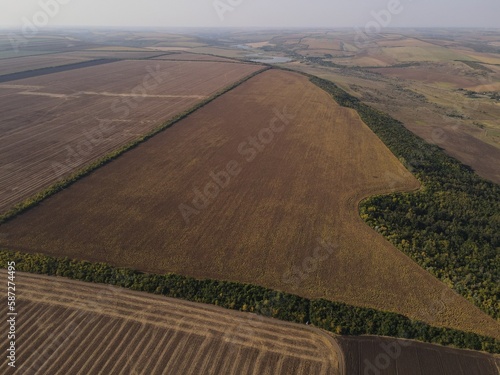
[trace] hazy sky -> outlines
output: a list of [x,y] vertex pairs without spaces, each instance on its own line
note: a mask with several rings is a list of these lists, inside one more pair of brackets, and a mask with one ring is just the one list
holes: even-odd
[[[429,26],[450,27],[500,27],[500,0],[332,0],[94,0],[0,0],[0,25],[21,27],[24,21],[46,23],[50,26],[68,25],[117,26],[152,26],[175,27],[181,26],[220,27],[246,26],[269,27],[343,27],[364,26],[375,19],[374,12],[382,12],[387,16],[388,4],[392,2],[396,4],[392,9],[396,10],[389,19],[384,18],[377,22],[384,23],[389,20],[388,27],[425,27]],[[52,4],[44,12],[42,4]],[[49,14],[47,18],[41,12]],[[58,4],[58,10],[53,4]]]

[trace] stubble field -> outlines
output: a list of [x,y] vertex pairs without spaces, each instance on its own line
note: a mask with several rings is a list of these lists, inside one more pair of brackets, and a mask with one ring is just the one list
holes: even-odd
[[155,128],[164,122],[227,86],[259,70],[261,66],[229,63],[200,62],[134,61],[120,61],[113,63],[50,74],[0,84],[0,98],[2,102],[0,132],[0,187],[0,212],[5,212],[12,206],[79,168]]
[[[26,374],[194,374],[270,374],[299,374],[338,375],[344,374],[341,349],[332,338],[318,329],[283,322],[206,305],[198,304],[102,285],[72,281],[67,279],[22,273],[17,273],[16,284],[18,293],[17,352],[16,372]],[[2,270],[2,278],[7,276]]]
[[326,93],[298,74],[273,70],[260,74],[161,133],[26,213],[0,227],[1,245],[9,249],[97,261],[158,273],[171,272],[197,277],[231,280],[252,283],[309,297],[317,297],[397,312],[433,324],[499,337],[498,323],[457,295],[391,245],[362,221],[358,213],[358,202],[365,197],[384,192],[416,189],[420,185],[359,118],[355,112],[338,106]]

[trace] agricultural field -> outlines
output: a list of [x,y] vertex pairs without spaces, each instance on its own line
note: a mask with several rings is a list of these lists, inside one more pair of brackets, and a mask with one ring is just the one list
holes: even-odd
[[338,106],[328,94],[299,74],[277,70],[270,70],[260,74],[220,97],[183,120],[22,215],[1,226],[0,244],[3,248],[96,261],[157,273],[172,272],[188,276],[246,282],[314,298],[318,297],[395,312],[436,325],[474,332],[499,338],[498,323],[452,291],[399,251],[362,221],[358,212],[358,203],[365,197],[392,191],[411,191],[419,188],[419,184],[352,110]]
[[[198,304],[97,284],[79,282],[57,277],[50,277],[17,272],[16,283],[18,294],[18,309],[24,316],[18,323],[17,373],[70,374],[217,374],[303,374],[344,375],[342,351],[334,339],[318,329],[224,309],[213,306]],[[4,280],[7,274],[3,270],[0,274]],[[5,316],[6,312],[3,304],[1,311]]]
[[0,84],[0,97],[2,102],[0,132],[1,147],[0,152],[0,212],[4,212],[12,206],[61,178],[150,131],[176,115],[190,108],[231,84],[261,69],[258,65],[212,62],[139,61],[119,61],[113,63],[65,71],[6,82]]
[[0,60],[0,75],[5,75],[20,72],[44,68],[53,67],[87,61],[91,60],[89,57],[83,57],[73,56],[69,54],[46,54],[48,55],[29,56],[14,58]]
[[[452,37],[443,31],[425,32],[407,30],[400,33],[396,31],[364,38],[349,31],[320,34],[316,32],[304,33],[301,38],[281,36],[273,37],[268,40],[280,54],[287,54],[295,60],[280,66],[313,74],[340,84],[343,89],[356,96],[366,103],[389,114],[402,122],[412,131],[426,140],[443,148],[451,155],[472,168],[480,175],[500,184],[500,172],[498,168],[500,161],[500,106],[497,97],[500,86],[499,55],[490,51],[498,48],[491,44],[496,37],[485,32],[457,32]],[[336,39],[342,45],[342,52],[333,43]],[[471,91],[479,95],[471,95]]]
[[159,51],[154,52],[146,50],[141,50],[137,51],[131,50],[117,50],[113,49],[99,50],[94,50],[91,49],[87,50],[83,50],[68,52],[62,54],[66,56],[71,56],[75,58],[102,59],[100,58],[111,59],[149,59],[165,55],[165,52]]
[[239,62],[233,59],[201,54],[191,53],[185,53],[177,52],[173,53],[165,54],[161,56],[153,58],[155,60],[164,60],[187,61],[207,61],[228,62]]
[[365,336],[361,337],[349,337],[344,336],[336,338],[343,349],[347,374],[386,375],[395,375],[399,374],[410,375],[499,375],[500,358],[492,355],[470,351],[447,348],[436,345],[426,344],[409,341],[386,338]]

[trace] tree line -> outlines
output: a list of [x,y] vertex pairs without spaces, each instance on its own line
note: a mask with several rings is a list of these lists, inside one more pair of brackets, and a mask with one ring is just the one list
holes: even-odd
[[429,144],[405,128],[402,123],[383,113],[366,105],[331,82],[311,76],[311,81],[332,95],[339,104],[356,110],[362,119],[399,159],[422,183],[422,188],[417,193],[397,193],[369,198],[360,205],[361,217],[396,246],[423,267],[491,316],[498,320],[500,316],[500,186],[480,177],[470,168],[444,153],[439,147]]
[[249,284],[206,279],[202,280],[174,274],[151,274],[124,268],[113,267],[105,263],[96,263],[49,256],[41,254],[29,254],[4,250],[0,250],[0,268],[7,268],[7,262],[15,261],[17,271],[64,277],[82,281],[109,284],[138,291],[148,292],[195,302],[211,304],[229,309],[249,312],[296,323],[310,323],[334,333],[346,335],[379,335],[410,339],[474,350],[481,350],[493,353],[500,353],[500,341],[493,338],[453,329],[434,327],[422,322],[412,320],[399,314],[360,307],[319,299],[309,299],[292,294]]

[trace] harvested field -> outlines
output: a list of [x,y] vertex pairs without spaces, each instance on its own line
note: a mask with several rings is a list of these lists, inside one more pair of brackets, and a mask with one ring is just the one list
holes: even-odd
[[[189,51],[193,53],[204,54],[215,55],[223,57],[234,58],[244,58],[248,53],[248,51],[240,49],[236,49],[220,47],[213,47],[207,46],[209,47],[199,47],[193,48]],[[182,50],[182,48],[177,48],[178,50]]]
[[26,56],[17,58],[5,59],[0,59],[0,75],[4,75],[19,72],[43,68],[53,67],[75,63],[91,60],[91,58],[74,56],[67,54],[47,54],[49,55],[31,56]]
[[233,59],[231,59],[220,57],[200,54],[192,53],[174,53],[166,55],[153,58],[156,60],[164,60],[187,61],[207,61],[228,62],[238,62]]
[[407,37],[396,37],[396,39],[390,39],[385,36],[384,35],[384,39],[374,42],[380,47],[386,48],[397,47],[423,47],[421,48],[435,47],[435,45],[431,43],[419,39],[415,39]]
[[225,87],[260,69],[261,66],[229,63],[202,62],[132,61],[122,61],[113,63],[13,81],[6,84],[0,84],[0,97],[2,101],[0,134],[0,211],[5,211],[11,206],[63,177],[147,132]]
[[331,50],[342,51],[343,49],[343,42],[337,39],[307,38],[305,38],[301,40],[301,44],[305,44],[309,46],[309,49],[316,49]]
[[436,46],[430,47],[417,47],[406,46],[404,47],[383,48],[383,54],[388,56],[400,62],[405,62],[426,61],[435,62],[455,60],[470,60],[471,58],[462,51],[457,51],[450,49]]
[[385,338],[365,336],[361,337],[338,337],[337,340],[340,344],[344,353],[346,372],[348,374],[383,375],[499,375],[500,358],[488,354],[472,351],[455,349],[434,345],[405,340],[400,340]]
[[[433,324],[500,337],[497,323],[421,268],[364,223],[358,213],[358,202],[364,197],[388,191],[417,189],[419,184],[352,110],[340,107],[323,91],[296,73],[271,70],[258,75],[146,142],[17,218],[0,227],[3,248],[97,261],[158,273],[172,272],[202,278],[224,279],[252,283],[309,297],[317,297],[397,312]],[[214,184],[213,175],[227,169],[233,174],[227,174],[221,190]],[[185,222],[179,207],[191,207]],[[266,143],[250,145],[259,133]],[[282,131],[270,132],[271,126]]]
[[[20,318],[17,327],[17,372],[25,374],[152,374],[270,374],[310,374],[335,375],[342,374],[342,355],[337,343],[328,335],[317,329],[201,304],[197,304],[108,286],[73,281],[62,278],[17,273],[16,280],[18,309]],[[6,281],[6,271],[2,270],[2,279]],[[6,315],[5,307],[3,303],[2,314]]]
[[485,81],[484,77],[475,77],[471,74],[474,70],[466,66],[463,63],[455,62],[453,63],[441,63],[427,64],[423,63],[419,66],[407,67],[402,68],[400,67],[392,67],[372,69],[371,71],[392,77],[395,77],[407,80],[413,80],[432,84],[447,83],[451,84],[455,88],[462,88],[477,85],[481,78]]
[[104,59],[98,60],[88,60],[86,61],[68,64],[51,67],[42,68],[34,70],[22,71],[15,73],[7,74],[0,77],[0,84],[2,83],[37,77],[45,75],[59,73],[67,71],[85,68],[99,65],[108,64],[114,62],[114,60]]
[[83,51],[68,52],[63,55],[68,56],[73,56],[76,58],[99,58],[122,59],[148,59],[164,55],[166,52],[160,51],[153,52],[146,50],[137,51],[123,50],[81,50]]

